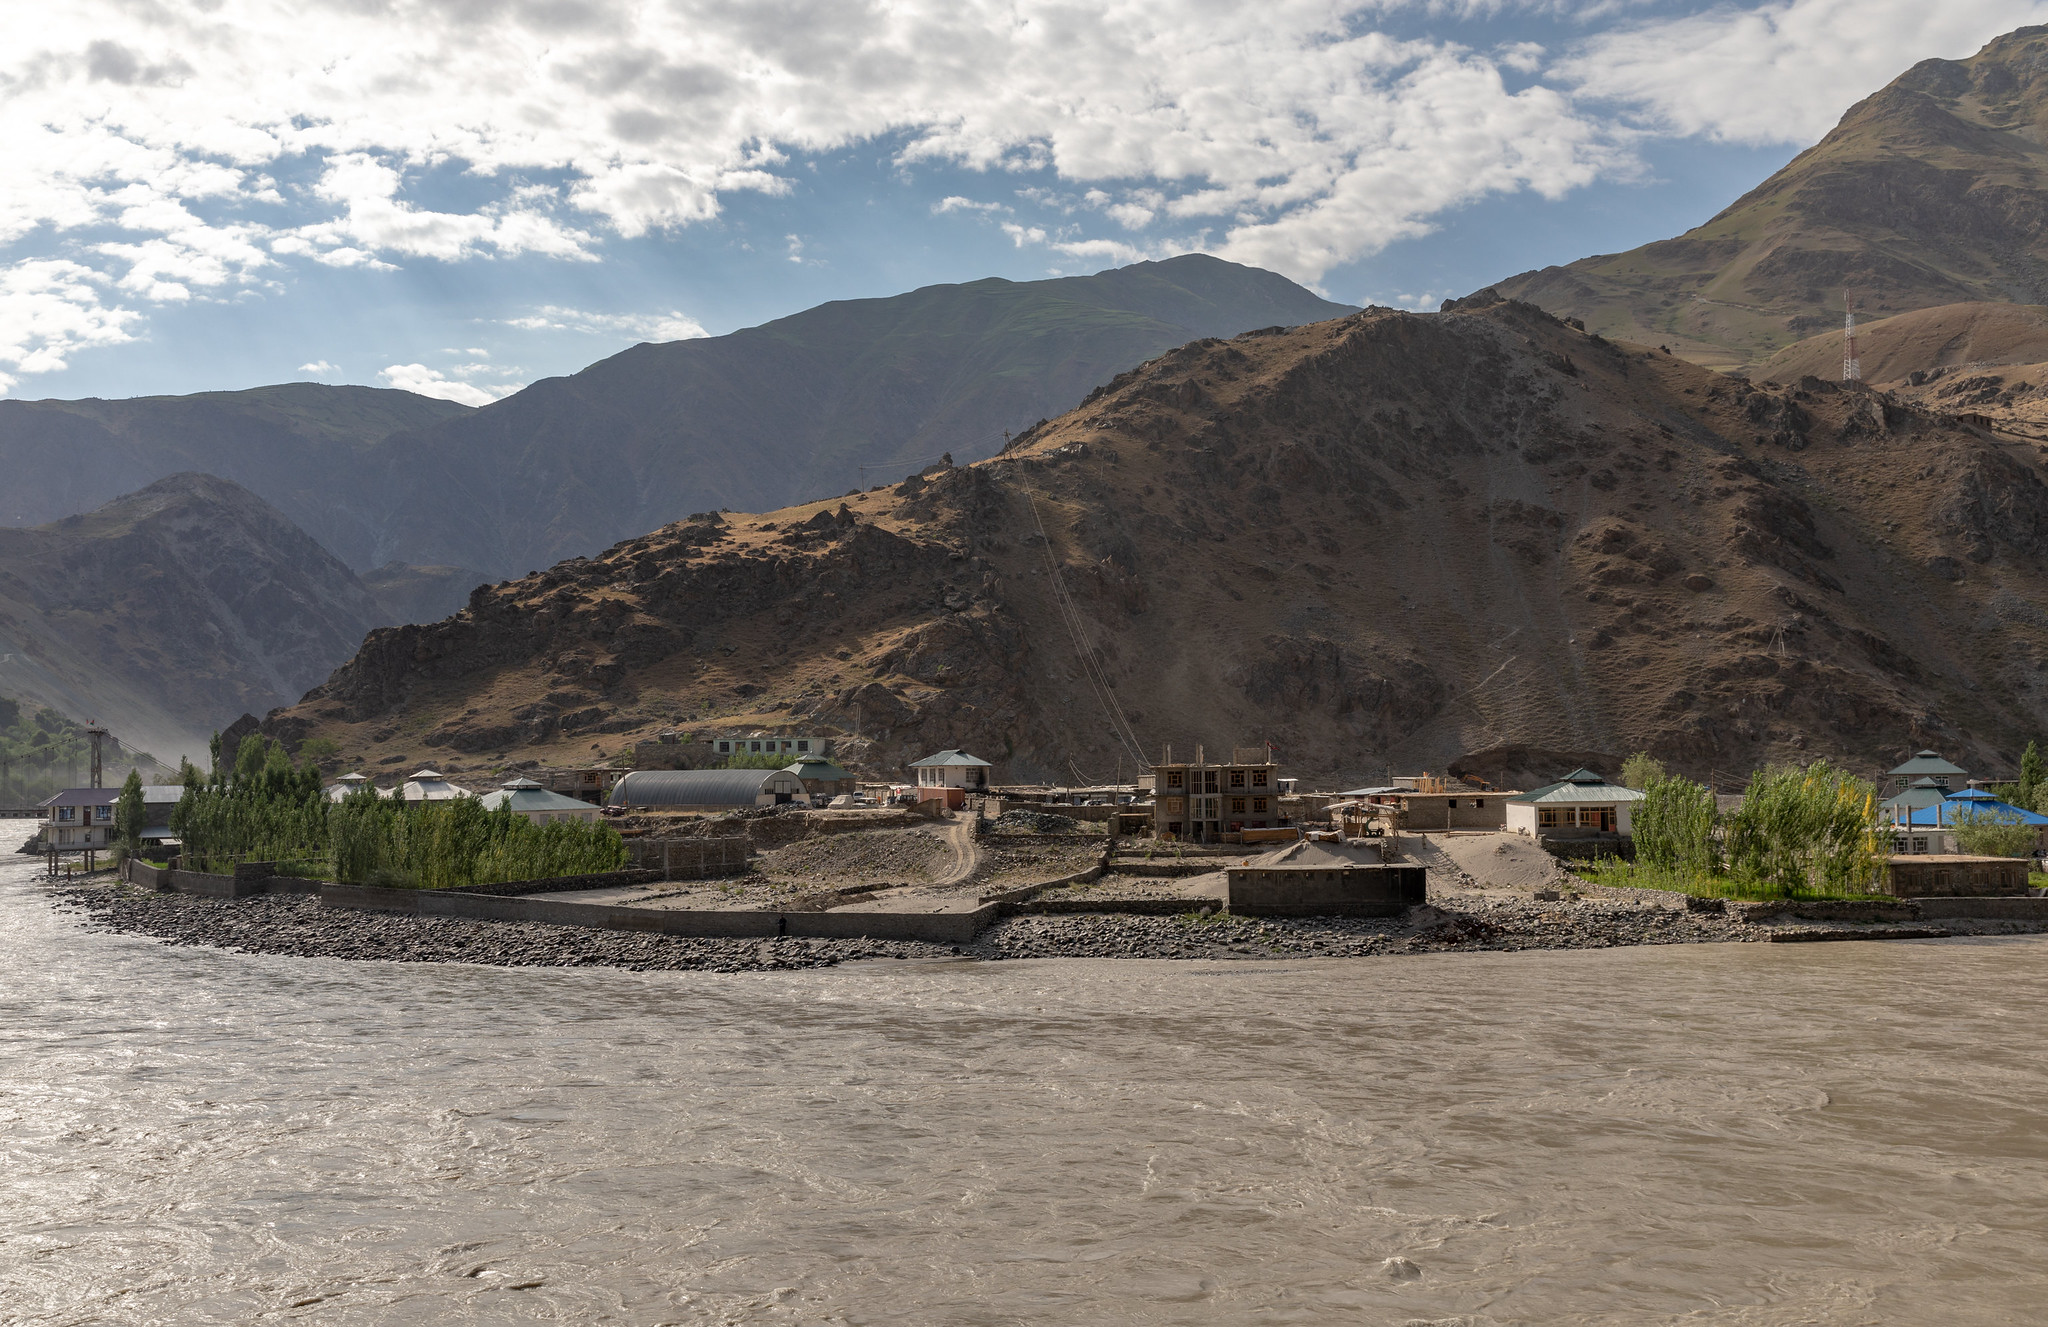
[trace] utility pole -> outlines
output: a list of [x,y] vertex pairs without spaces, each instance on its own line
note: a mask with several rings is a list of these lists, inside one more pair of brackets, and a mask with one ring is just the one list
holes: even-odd
[[107,730],[98,725],[96,718],[86,730],[90,743],[90,788],[99,789],[103,787],[103,758],[102,741],[108,734]]
[[1853,294],[1845,289],[1845,348],[1842,381],[1857,381],[1861,379],[1860,362],[1856,349],[1855,330],[1855,320],[1853,310]]

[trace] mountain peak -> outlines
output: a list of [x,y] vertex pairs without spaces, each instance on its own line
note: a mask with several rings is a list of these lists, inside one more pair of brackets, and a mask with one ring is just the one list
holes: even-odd
[[1581,319],[1602,334],[1670,347],[1699,362],[1724,369],[1748,365],[1841,322],[1845,293],[1852,293],[1858,310],[1879,316],[1958,303],[1989,301],[2048,303],[2048,27],[2025,27],[2003,35],[1966,60],[1924,60],[1848,110],[1830,134],[1710,220],[1679,237],[1497,282],[1502,292]]

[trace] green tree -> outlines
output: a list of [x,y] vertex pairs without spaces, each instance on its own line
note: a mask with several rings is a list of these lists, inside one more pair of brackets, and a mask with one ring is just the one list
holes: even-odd
[[322,735],[305,740],[299,746],[298,757],[302,765],[310,763],[324,767],[334,761],[340,754],[339,744],[333,739]]
[[731,769],[782,769],[796,762],[797,757],[787,753],[735,753],[726,760],[724,768]]
[[138,770],[131,769],[124,783],[116,805],[116,830],[119,837],[119,858],[124,858],[139,850],[145,828],[146,808],[141,777]]
[[1730,871],[1754,886],[1790,897],[1806,893],[1863,893],[1872,888],[1885,853],[1875,787],[1820,760],[1807,767],[1772,767],[1753,774],[1742,806],[1729,821],[1726,848]]
[[2017,805],[2031,807],[2048,781],[2048,761],[2044,761],[2036,742],[2030,740],[2021,758],[2019,780],[2013,797]]
[[1953,833],[1958,845],[1965,853],[1988,856],[2020,858],[2030,856],[2038,841],[2037,831],[2012,813],[2001,811],[1978,811],[1973,809],[1959,812],[1953,820]]
[[1666,771],[1662,764],[1643,750],[1627,756],[1622,768],[1621,781],[1624,786],[1641,791],[1646,791],[1652,782],[1666,777]]
[[1678,777],[1658,777],[1643,789],[1647,796],[1632,811],[1631,826],[1637,861],[1643,868],[1690,877],[1710,877],[1719,865],[1714,833],[1717,817],[1716,804],[1711,789]]

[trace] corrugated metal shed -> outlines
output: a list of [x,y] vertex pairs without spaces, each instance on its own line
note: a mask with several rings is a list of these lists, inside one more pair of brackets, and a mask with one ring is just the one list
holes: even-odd
[[613,789],[607,804],[615,806],[666,807],[748,807],[774,803],[778,796],[802,797],[805,791],[800,780],[788,770],[727,769],[719,770],[637,771],[625,775]]

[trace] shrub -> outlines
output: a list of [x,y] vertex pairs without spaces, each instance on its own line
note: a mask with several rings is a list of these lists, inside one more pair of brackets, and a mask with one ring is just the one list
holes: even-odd
[[1685,875],[1710,875],[1718,868],[1718,854],[1715,840],[1716,806],[1711,790],[1683,778],[1658,776],[1645,786],[1646,798],[1633,808],[1631,823],[1637,861],[1649,869]]
[[1726,845],[1729,869],[1744,879],[1788,896],[1804,893],[1864,893],[1872,888],[1885,855],[1875,789],[1870,783],[1838,770],[1822,760],[1804,768],[1776,767],[1757,771],[1752,777],[1741,808],[1730,820]]
[[1959,811],[1953,821],[1953,832],[1959,847],[1966,853],[1989,856],[2020,858],[2031,856],[2037,841],[2036,829],[2009,812],[1969,810]]
[[1625,786],[1637,790],[1647,790],[1651,783],[1666,777],[1666,772],[1661,763],[1645,752],[1638,752],[1629,756],[1624,762],[1621,775],[1621,783]]

